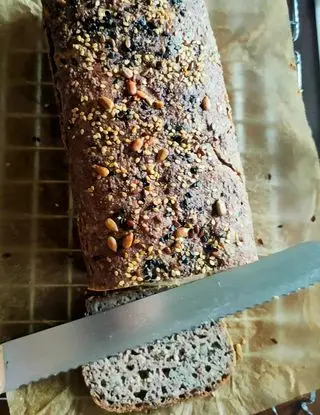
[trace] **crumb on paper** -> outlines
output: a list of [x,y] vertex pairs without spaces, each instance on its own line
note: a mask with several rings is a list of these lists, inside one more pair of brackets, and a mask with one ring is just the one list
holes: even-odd
[[243,358],[243,354],[242,345],[239,343],[238,342],[235,346],[235,349],[237,360],[241,360]]
[[292,71],[296,71],[297,69],[296,63],[292,60],[289,62],[289,67]]
[[240,344],[243,346],[246,345],[247,342],[245,338],[241,338],[240,340]]

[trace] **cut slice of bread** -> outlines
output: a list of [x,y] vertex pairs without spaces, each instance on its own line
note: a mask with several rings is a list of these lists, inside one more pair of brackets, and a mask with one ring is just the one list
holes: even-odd
[[[226,328],[223,323],[217,323],[209,322],[189,331],[185,331],[140,347],[103,359],[83,367],[84,378],[94,401],[108,412],[116,412],[145,411],[156,407],[168,405],[191,397],[208,395],[229,375],[234,363],[234,357],[233,348]],[[88,313],[92,314],[112,308],[154,293],[150,290],[113,292],[102,296],[88,298],[86,305]]]

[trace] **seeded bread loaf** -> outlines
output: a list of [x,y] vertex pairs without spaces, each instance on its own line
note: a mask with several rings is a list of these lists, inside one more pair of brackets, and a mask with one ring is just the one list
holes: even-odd
[[93,290],[110,290],[154,283],[168,284],[190,276],[205,275],[255,260],[256,254],[253,240],[250,210],[219,56],[203,0],[43,0],[45,25],[49,41],[51,61],[61,112],[61,126],[64,142],[68,151],[74,201],[78,216],[79,233],[89,276],[89,288]]
[[[83,367],[84,378],[94,401],[108,412],[120,412],[143,411],[177,402],[195,396],[208,396],[229,375],[233,366],[234,354],[226,329],[222,323],[205,323],[195,329],[183,332],[135,349],[126,351],[115,356],[109,357]],[[93,297],[89,298],[86,305],[89,313],[93,314],[139,299],[152,293],[151,289],[135,290],[110,291],[103,297]]]
[[[134,300],[187,278],[196,278],[255,260],[256,254],[252,232],[251,216],[219,57],[203,0],[43,0],[45,25],[48,37],[51,62],[61,114],[61,129],[69,157],[73,195],[78,216],[79,233],[89,276],[89,289],[107,292],[86,302],[89,314]],[[193,396],[209,394],[230,372],[233,362],[232,348],[224,324],[207,323],[196,328],[99,361],[83,367],[83,375],[95,402],[108,411],[115,412],[146,410]]]

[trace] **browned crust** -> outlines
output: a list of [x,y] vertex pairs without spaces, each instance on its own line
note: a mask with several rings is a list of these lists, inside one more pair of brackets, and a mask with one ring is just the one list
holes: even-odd
[[[78,44],[77,35],[73,30],[75,24],[87,18],[86,25],[95,22],[89,17],[98,12],[93,8],[87,9],[84,3],[68,2],[62,8],[56,1],[42,0],[46,10],[44,18],[50,45],[50,54],[61,111],[61,126],[64,142],[68,150],[75,206],[77,210],[80,239],[88,270],[89,288],[95,291],[103,291],[142,285],[147,281],[144,269],[145,259],[162,260],[166,269],[159,268],[161,281],[174,280],[179,272],[179,278],[185,278],[192,274],[210,274],[255,260],[250,208],[248,203],[228,98],[226,93],[217,47],[211,32],[206,9],[202,1],[186,0],[182,3],[184,14],[173,6],[168,6],[167,14],[170,24],[174,23],[165,36],[159,35],[148,47],[147,51],[157,57],[166,41],[175,46],[177,37],[188,38],[200,43],[188,52],[196,55],[191,65],[203,60],[199,68],[188,71],[197,76],[203,74],[203,81],[186,80],[186,84],[172,83],[172,91],[167,88],[170,80],[164,80],[162,70],[155,69],[152,77],[144,76],[144,67],[136,77],[137,87],[145,88],[142,80],[146,82],[154,97],[164,102],[164,109],[151,109],[139,99],[131,100],[126,91],[126,81],[117,74],[107,75],[98,56],[93,61],[94,69],[89,73],[82,67],[87,56],[78,53],[83,41]],[[120,103],[126,102],[141,119],[151,119],[154,115],[168,122],[170,128],[192,129],[192,137],[187,138],[190,142],[190,157],[197,156],[205,171],[188,176],[192,164],[179,154],[169,142],[168,130],[150,133],[155,140],[150,157],[142,153],[139,157],[142,161],[136,163],[129,150],[130,144],[122,143],[118,149],[116,144],[108,148],[107,156],[113,156],[122,163],[136,180],[140,194],[127,192],[129,186],[113,168],[101,151],[105,141],[94,137],[96,133],[90,122],[78,118],[72,123],[74,109],[78,107],[87,115],[92,109],[102,111],[99,100],[103,94]],[[126,253],[121,247],[115,254],[106,244],[108,236],[116,237],[120,248],[127,231],[121,228],[118,235],[112,234],[104,225],[106,218],[124,208],[125,220],[132,216],[136,241]],[[152,195],[142,197],[144,178],[140,174],[149,157],[155,163],[161,186],[154,186]],[[182,255],[176,255],[174,239],[164,242],[165,249],[160,243],[172,227],[183,227],[187,222],[190,236],[182,244]],[[121,126],[124,136],[138,138],[131,134],[133,120],[122,124],[106,112],[108,118],[101,126]],[[213,259],[210,255],[203,240],[203,232],[220,245]],[[177,205],[182,208],[167,215],[164,201],[168,195],[177,198]],[[95,30],[89,29],[89,48],[94,44],[106,53],[107,47],[96,36]],[[162,146],[170,152],[170,168],[156,161]],[[214,213],[215,225],[211,221],[216,201],[221,197],[227,209],[226,213]],[[196,257],[184,262],[183,255],[195,251],[203,253],[203,264],[199,266]],[[154,253],[143,256],[137,266],[131,267],[135,255],[146,251],[154,246]],[[98,164],[115,174],[105,177],[99,176],[95,168]],[[190,186],[197,181],[200,190],[176,186],[177,177],[182,177],[182,184]],[[157,214],[153,207],[149,213],[148,208],[157,198],[162,200]],[[187,207],[182,203],[187,192],[192,195]],[[136,213],[135,200],[142,201],[141,213]],[[137,42],[152,35],[148,33],[131,40]],[[201,104],[205,96],[210,96],[210,106]],[[196,212],[193,225],[189,215],[192,209]],[[180,70],[175,74],[173,69],[173,76],[184,77]],[[120,81],[118,90],[114,89],[114,81]],[[121,49],[123,40],[118,40],[117,47]],[[148,2],[141,1],[138,6],[144,7]],[[226,228],[230,228],[230,239],[226,234]],[[114,200],[106,200],[109,194],[113,195]],[[107,59],[112,71],[114,63]],[[190,115],[190,121],[186,122],[185,114]],[[119,59],[127,59],[124,52]],[[79,83],[77,87],[73,87],[74,81]],[[140,133],[145,138],[146,130]],[[181,2],[169,0],[173,4]],[[141,126],[145,122],[136,121]],[[82,97],[89,100],[81,102]],[[158,215],[160,222],[155,222]],[[72,48],[75,43],[78,49]]]
[[[88,288],[88,290],[96,292],[101,292],[99,293],[105,292],[106,292],[106,291],[105,287],[96,285],[89,285]],[[111,289],[107,291],[111,291],[114,289]]]
[[[126,405],[115,407],[113,406],[111,407],[105,404],[105,402],[101,401],[92,394],[91,396],[96,405],[97,405],[103,409],[107,412],[111,413],[115,413],[136,412],[145,413],[153,409],[167,407],[184,402],[193,398],[209,398],[216,389],[221,385],[227,382],[231,375],[224,375],[221,380],[212,387],[212,391],[208,392],[205,391],[186,394],[184,397],[168,399],[165,403],[157,405],[156,408],[150,405],[144,404],[138,406],[136,405]],[[230,372],[235,366],[235,360],[230,365]]]

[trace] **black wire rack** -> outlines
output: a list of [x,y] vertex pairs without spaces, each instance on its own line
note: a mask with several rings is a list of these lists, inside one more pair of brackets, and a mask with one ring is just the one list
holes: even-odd
[[307,118],[319,153],[320,155],[320,60],[320,0],[287,0],[288,4],[294,45],[299,87],[303,95]]

